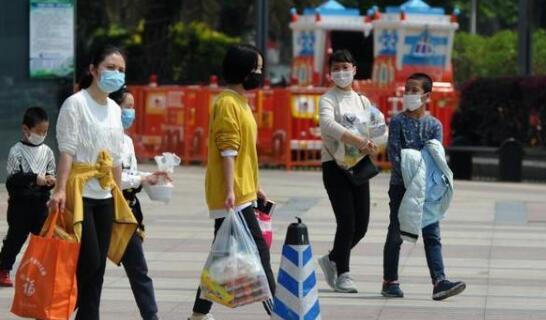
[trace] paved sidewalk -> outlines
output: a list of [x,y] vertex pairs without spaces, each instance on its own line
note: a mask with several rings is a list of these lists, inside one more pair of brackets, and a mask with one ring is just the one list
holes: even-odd
[[[359,294],[338,294],[329,290],[319,272],[319,293],[323,319],[402,319],[406,320],[437,319],[485,319],[489,320],[520,319],[546,319],[546,185],[469,182],[457,182],[455,196],[449,215],[442,225],[445,264],[449,278],[466,280],[468,287],[462,295],[440,302],[434,302],[431,298],[432,291],[421,240],[415,245],[404,243],[400,264],[401,284],[407,298],[395,300],[384,299],[380,295],[382,268],[382,252],[388,221],[388,174],[374,178],[372,185],[372,215],[368,234],[353,252],[351,271],[360,290]],[[145,248],[159,303],[161,319],[185,320],[191,310],[200,271],[207,255],[212,238],[212,222],[208,219],[203,197],[204,169],[196,167],[181,167],[175,174],[177,188],[174,200],[168,205],[151,203],[145,194],[141,196],[148,233]],[[282,244],[287,226],[292,220],[289,215],[300,214],[308,226],[315,256],[325,254],[331,245],[335,229],[334,219],[322,182],[320,172],[297,171],[291,172],[263,170],[262,182],[270,197],[279,203],[274,223],[274,242],[272,252],[273,269],[277,273]],[[106,272],[101,309],[101,319],[109,320],[140,319],[124,270],[109,263]],[[268,319],[259,304],[232,310],[217,305],[213,310],[216,319],[223,320]],[[14,290],[0,287],[0,320],[16,319],[9,311]],[[5,235],[7,227],[5,216],[6,197],[5,187],[0,187],[0,238]]]

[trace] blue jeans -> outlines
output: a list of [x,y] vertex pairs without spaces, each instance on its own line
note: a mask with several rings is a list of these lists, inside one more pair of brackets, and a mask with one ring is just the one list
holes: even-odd
[[141,315],[144,320],[157,319],[156,316],[158,309],[155,297],[152,279],[148,275],[148,269],[143,250],[141,238],[135,233],[131,238],[121,262],[123,264],[131,286],[133,294]]
[[[125,270],[130,283],[133,294],[141,315],[144,320],[153,320],[157,319],[158,308],[155,297],[153,282],[148,273],[148,268],[143,249],[142,240],[135,231],[127,247],[121,262]],[[124,196],[129,203],[133,213],[139,224],[139,228],[144,228],[142,224],[143,216],[139,200],[136,196],[137,191],[129,192],[124,189]]]
[[[391,185],[388,192],[390,200],[390,221],[386,241],[384,248],[383,267],[383,276],[385,281],[394,281],[398,280],[398,270],[400,251],[402,240],[400,233],[400,225],[398,217],[398,213],[401,202],[406,190],[403,185]],[[423,228],[422,231],[427,263],[432,281],[433,283],[446,278],[445,274],[441,247],[440,228],[439,221]]]

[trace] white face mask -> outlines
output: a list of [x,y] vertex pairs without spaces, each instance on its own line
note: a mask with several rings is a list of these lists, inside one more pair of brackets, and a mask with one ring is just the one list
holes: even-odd
[[403,97],[403,102],[404,108],[405,110],[414,111],[420,108],[423,104],[422,100],[421,99],[422,96],[419,94],[405,94]]
[[34,145],[36,146],[41,145],[44,141],[46,137],[46,135],[42,136],[31,132],[29,136],[27,137],[29,142]]
[[337,86],[341,88],[345,88],[352,84],[354,76],[354,72],[353,70],[350,70],[346,71],[339,71],[331,72],[331,75],[332,79]]

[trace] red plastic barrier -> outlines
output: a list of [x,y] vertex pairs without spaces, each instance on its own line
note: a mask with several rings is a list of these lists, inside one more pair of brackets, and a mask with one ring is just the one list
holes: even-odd
[[258,130],[258,142],[257,147],[260,163],[267,165],[271,163],[272,161],[274,147],[273,142],[275,120],[274,117],[275,113],[274,94],[275,91],[270,88],[265,89],[256,92],[255,107],[255,114]]
[[179,154],[183,153],[183,133],[184,119],[183,115],[184,111],[184,91],[182,87],[178,86],[164,86],[160,87],[146,86],[131,86],[129,89],[133,94],[135,98],[135,107],[137,116],[133,127],[130,132],[134,142],[137,156],[140,160],[149,159],[156,155],[167,151]]
[[185,120],[184,135],[184,146],[183,163],[186,164],[197,162],[202,163],[206,163],[207,155],[208,131],[209,125],[209,112],[211,105],[211,99],[213,89],[216,93],[219,89],[197,86],[187,87]]
[[146,103],[145,96],[145,92],[148,87],[146,86],[130,86],[129,91],[133,94],[135,102],[136,119],[129,133],[132,137],[136,155],[137,159],[140,161],[152,158],[154,156],[154,152],[147,147],[143,139],[143,135],[145,124],[148,118],[145,107]]
[[[168,151],[181,155],[184,164],[195,163],[206,164],[207,158],[209,116],[214,100],[223,89],[214,85],[209,86],[163,86],[159,87],[131,86],[130,90],[134,94],[137,119],[131,131],[138,159],[149,159],[162,152]],[[255,116],[258,128],[258,154],[261,165],[284,167],[288,169],[295,167],[319,167],[322,143],[319,126],[319,98],[329,88],[321,87],[292,87],[287,88],[269,88],[248,92],[246,96]],[[367,96],[385,115],[387,122],[402,109],[403,86],[387,87],[376,85],[368,81],[360,81],[355,84],[355,90]],[[449,83],[435,83],[428,111],[442,122],[444,130],[444,144],[450,144],[450,121],[459,97]],[[386,154],[382,152],[377,157],[377,164],[384,169],[390,167]]]
[[283,88],[281,89],[273,90],[272,109],[273,107],[273,127],[271,141],[271,154],[266,163],[267,165],[276,166],[283,166],[288,169],[290,168],[291,153],[290,152],[290,141],[292,134],[292,130],[290,104],[291,93],[289,89]]
[[185,103],[185,98],[186,90],[182,87],[176,87],[168,90],[167,95],[166,112],[164,122],[161,127],[162,139],[162,143],[161,152],[171,152],[180,155],[184,154],[184,145],[183,141],[184,133],[184,122],[185,118],[184,111],[186,106]]
[[290,107],[292,127],[292,134],[290,138],[290,150],[291,156],[287,167],[319,167],[321,163],[321,154],[322,142],[319,124],[319,100],[321,95],[325,93],[328,88],[322,87],[309,87],[301,88],[298,87],[290,89],[291,96],[290,101]]
[[451,145],[451,119],[459,103],[459,96],[450,83],[439,83],[437,82],[433,88],[429,109],[432,115],[439,119],[443,127],[443,145]]
[[[295,167],[315,167],[320,166],[320,151],[322,144],[319,127],[318,118],[318,103],[320,95],[325,92],[326,88],[309,88],[294,87],[283,89],[275,89],[272,94],[271,106],[273,107],[273,124],[271,140],[271,154],[267,157],[263,157],[263,164],[275,166],[282,166],[288,169]],[[264,105],[264,108],[269,108],[269,106]]]

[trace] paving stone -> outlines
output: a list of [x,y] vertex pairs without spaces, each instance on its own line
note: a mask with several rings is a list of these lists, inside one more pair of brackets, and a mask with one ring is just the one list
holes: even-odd
[[[351,260],[351,272],[360,290],[358,294],[338,294],[328,288],[321,272],[317,272],[319,294],[323,320],[355,319],[408,320],[436,319],[447,320],[473,319],[487,320],[546,319],[546,205],[546,186],[537,184],[509,184],[457,181],[455,196],[447,217],[441,224],[443,251],[447,274],[450,278],[467,282],[468,289],[459,296],[440,302],[431,300],[432,289],[421,238],[415,245],[406,243],[402,246],[399,270],[401,283],[406,299],[384,299],[380,294],[382,271],[382,252],[388,224],[388,174],[383,173],[371,181],[371,220],[367,236],[355,247]],[[212,241],[213,223],[208,217],[204,199],[204,169],[199,167],[180,167],[174,175],[176,186],[175,197],[168,205],[151,202],[144,193],[141,197],[148,233],[144,246],[150,269],[150,274],[154,280],[162,320],[185,320],[191,311],[200,273]],[[278,203],[278,215],[274,222],[274,241],[271,253],[273,270],[278,271],[281,250],[286,228],[293,220],[292,216],[303,214],[304,221],[308,226],[315,256],[323,255],[331,249],[335,228],[335,219],[323,185],[320,172],[262,170],[261,181],[269,196]],[[140,319],[124,270],[109,262],[106,273],[101,306],[101,319],[110,320]],[[260,303],[231,310],[220,305],[212,309],[216,319],[225,320],[268,319]],[[10,288],[0,288],[0,320],[16,319],[9,311],[14,290]],[[7,195],[3,185],[0,189],[0,237],[4,236],[7,229],[5,214]],[[523,224],[520,216],[506,224],[499,223],[499,210],[511,216],[526,212],[528,217]],[[152,167],[143,166],[143,170],[153,170]]]

